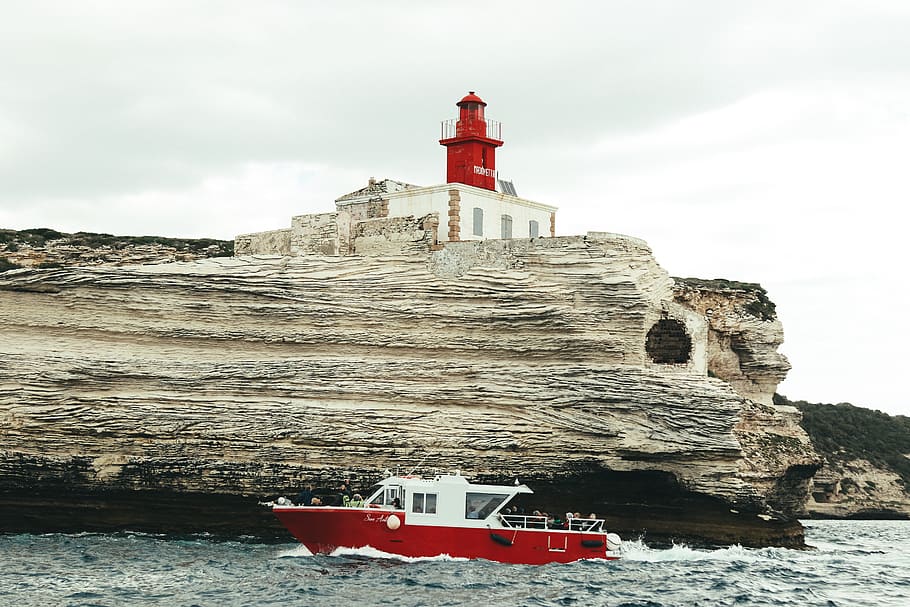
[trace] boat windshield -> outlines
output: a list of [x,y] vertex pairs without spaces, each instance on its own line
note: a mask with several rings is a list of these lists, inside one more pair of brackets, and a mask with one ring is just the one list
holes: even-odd
[[402,487],[397,485],[391,485],[387,486],[379,485],[374,486],[370,496],[367,501],[367,504],[375,506],[392,506],[400,509],[403,500],[404,494]]
[[467,492],[466,495],[465,518],[470,519],[484,519],[491,514],[505,502],[511,496],[508,494],[484,493]]

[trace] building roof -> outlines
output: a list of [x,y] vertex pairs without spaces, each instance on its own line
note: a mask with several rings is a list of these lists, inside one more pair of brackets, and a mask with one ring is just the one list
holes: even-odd
[[484,106],[488,105],[480,97],[476,95],[474,91],[469,91],[469,94],[460,100],[456,105],[460,107],[462,104],[471,103],[476,103]]
[[388,179],[384,179],[380,181],[370,178],[368,185],[366,187],[347,194],[335,199],[335,203],[342,202],[352,202],[369,200],[376,197],[380,197],[384,194],[388,194],[419,187],[415,185]]

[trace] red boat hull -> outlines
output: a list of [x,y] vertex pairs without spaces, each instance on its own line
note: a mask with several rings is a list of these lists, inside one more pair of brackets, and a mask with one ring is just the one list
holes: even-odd
[[[607,534],[563,530],[436,526],[408,524],[406,512],[374,509],[319,507],[276,507],[272,510],[290,532],[313,553],[330,553],[339,547],[358,548],[369,546],[384,552],[409,557],[431,557],[441,555],[474,559],[479,558],[508,563],[529,564],[543,564],[553,562],[572,562],[583,559],[613,559],[617,557],[607,554]],[[394,515],[400,520],[400,525],[389,525],[390,515]]]

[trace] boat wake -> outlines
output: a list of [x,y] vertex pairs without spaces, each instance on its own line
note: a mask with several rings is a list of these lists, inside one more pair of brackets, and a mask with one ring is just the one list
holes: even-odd
[[[683,544],[675,544],[670,548],[652,548],[640,539],[623,542],[620,553],[621,561],[648,562],[722,561],[733,562],[752,562],[775,557],[775,553],[792,551],[779,548],[749,549],[738,545],[710,550],[706,549],[695,549]],[[319,555],[325,558],[351,558],[386,559],[409,563],[426,562],[455,562],[466,561],[470,559],[443,554],[429,557],[409,557],[386,552],[366,545],[366,547],[354,548],[339,547],[328,555]],[[309,558],[315,555],[302,544],[282,551],[277,554],[277,558]],[[608,564],[617,562],[598,559],[584,559],[589,562],[601,562]]]
[[751,562],[774,558],[774,554],[782,551],[791,552],[782,548],[772,548],[752,549],[737,545],[714,549],[694,549],[685,544],[675,544],[670,548],[655,549],[648,546],[641,539],[624,541],[622,548],[622,559],[627,561],[650,562],[705,561]]
[[358,557],[377,558],[397,560],[410,563],[417,562],[425,562],[468,561],[469,559],[461,557],[453,557],[447,554],[443,554],[427,557],[409,557],[386,552],[368,546],[361,548],[347,548],[341,547],[332,552],[329,556],[338,557],[347,557],[354,556]]
[[[410,563],[425,562],[451,562],[468,561],[468,558],[455,557],[445,554],[428,557],[409,557],[386,552],[367,546],[360,548],[353,548],[339,547],[326,557],[331,558],[345,558],[356,557],[374,559],[387,559]],[[301,545],[278,553],[278,558],[314,557],[313,552]]]
[[280,551],[277,555],[278,558],[312,557],[313,554],[305,545],[301,544],[292,548]]

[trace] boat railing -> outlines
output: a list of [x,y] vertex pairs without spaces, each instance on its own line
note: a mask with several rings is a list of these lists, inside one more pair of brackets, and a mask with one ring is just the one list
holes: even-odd
[[513,528],[547,529],[547,517],[543,516],[527,515],[506,515],[500,514],[500,519],[505,527]]
[[604,519],[578,518],[569,518],[567,526],[569,530],[588,532],[598,532],[603,530]]
[[[510,528],[535,529],[548,529],[547,516],[523,515],[516,515],[512,514],[506,515],[500,514],[499,517],[504,526]],[[554,528],[566,530],[586,532],[603,532],[604,519],[576,518],[569,518],[568,520]]]

